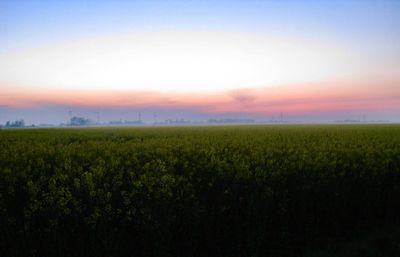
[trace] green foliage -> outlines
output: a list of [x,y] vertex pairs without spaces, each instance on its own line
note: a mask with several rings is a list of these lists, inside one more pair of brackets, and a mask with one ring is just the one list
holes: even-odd
[[305,256],[313,249],[322,248],[330,242],[356,236],[384,223],[395,224],[400,221],[400,126],[396,125],[288,126],[241,126],[138,128],[46,129],[24,130],[0,130],[0,251],[2,256],[276,256]]
[[91,124],[91,121],[88,119],[81,117],[77,117],[75,116],[70,119],[69,125],[74,126],[83,126]]
[[25,127],[25,123],[24,120],[18,120],[14,121],[7,121],[5,125],[6,128],[18,128]]

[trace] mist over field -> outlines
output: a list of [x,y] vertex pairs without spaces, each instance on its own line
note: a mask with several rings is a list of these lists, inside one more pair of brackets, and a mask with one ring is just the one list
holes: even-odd
[[397,112],[392,114],[388,113],[365,112],[361,110],[353,111],[348,111],[341,113],[329,113],[299,114],[284,113],[278,112],[263,114],[257,114],[245,112],[235,112],[209,113],[187,108],[183,109],[149,108],[116,109],[98,108],[88,108],[61,106],[53,106],[45,108],[40,107],[36,108],[24,108],[16,109],[5,107],[0,107],[0,124],[4,124],[8,121],[23,119],[27,125],[35,124],[37,126],[41,124],[57,125],[69,123],[71,116],[76,116],[88,118],[94,123],[107,124],[117,121],[136,121],[140,118],[145,124],[164,123],[169,120],[176,121],[183,120],[191,124],[202,123],[207,123],[210,119],[225,120],[250,120],[256,123],[281,123],[281,113],[283,122],[288,123],[342,123],[346,121],[350,122],[367,123],[374,123],[378,122],[382,123],[393,123],[400,122],[398,118]]

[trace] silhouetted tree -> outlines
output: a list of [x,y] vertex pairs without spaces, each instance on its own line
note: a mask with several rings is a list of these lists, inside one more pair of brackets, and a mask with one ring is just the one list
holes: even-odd
[[25,127],[25,125],[24,120],[17,120],[15,121],[7,121],[5,127],[15,127],[13,128],[20,127]]
[[70,125],[73,126],[81,126],[88,125],[92,122],[90,120],[83,117],[77,117],[75,116],[70,119]]

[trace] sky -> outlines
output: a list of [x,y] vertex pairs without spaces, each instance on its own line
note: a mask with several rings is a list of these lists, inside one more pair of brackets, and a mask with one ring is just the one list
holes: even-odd
[[288,121],[317,122],[351,119],[386,120],[400,123],[400,1],[393,0],[277,1],[94,1],[69,1],[1,0],[0,5],[0,125],[9,120],[23,119],[28,123],[65,123],[69,118],[69,110],[73,115],[96,119],[99,112],[101,121],[137,119],[139,111],[145,121],[172,119],[205,120],[209,118],[253,118],[259,120],[270,120],[282,114]]

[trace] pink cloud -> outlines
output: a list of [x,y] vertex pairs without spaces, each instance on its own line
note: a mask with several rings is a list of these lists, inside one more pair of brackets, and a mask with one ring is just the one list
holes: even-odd
[[400,110],[400,79],[384,79],[380,80],[360,80],[283,85],[274,87],[252,88],[241,89],[222,92],[207,93],[203,92],[190,93],[178,92],[126,91],[84,90],[58,90],[42,89],[34,90],[30,88],[24,89],[18,89],[2,84],[0,92],[0,105],[12,107],[31,107],[58,104],[86,107],[105,107],[118,108],[131,107],[192,108],[200,111],[216,113],[243,112],[261,114],[284,112],[288,114],[299,114],[359,110]]

